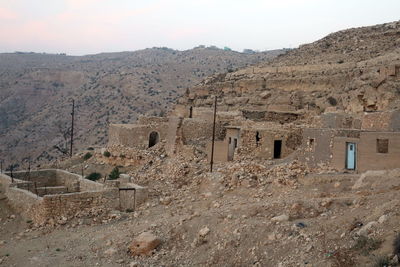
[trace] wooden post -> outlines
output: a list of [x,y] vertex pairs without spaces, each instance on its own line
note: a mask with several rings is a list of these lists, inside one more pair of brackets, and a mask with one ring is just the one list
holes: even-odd
[[14,167],[12,163],[10,169],[11,180],[12,178],[12,183],[14,183],[13,170]]
[[74,100],[72,100],[72,111],[71,115],[72,119],[71,126],[71,133],[70,150],[70,157],[72,157],[73,149],[73,144],[74,128]]
[[213,123],[213,127],[212,142],[211,153],[210,168],[210,172],[213,172],[214,154],[215,136],[216,121],[217,103],[217,96],[215,96],[214,112]]

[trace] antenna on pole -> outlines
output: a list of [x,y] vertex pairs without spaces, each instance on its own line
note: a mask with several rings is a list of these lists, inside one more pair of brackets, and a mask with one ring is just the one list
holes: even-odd
[[73,150],[73,146],[74,130],[74,98],[72,101],[72,105],[71,120],[72,118],[71,125],[71,133],[70,150],[70,157],[72,157]]
[[215,136],[216,121],[217,103],[217,96],[215,96],[214,110],[213,125],[212,143],[211,152],[210,168],[210,172],[213,172],[214,154]]

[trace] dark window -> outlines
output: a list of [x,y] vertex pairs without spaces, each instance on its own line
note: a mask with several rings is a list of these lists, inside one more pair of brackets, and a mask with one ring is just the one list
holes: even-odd
[[234,138],[234,147],[237,148],[237,140],[238,139]]
[[159,142],[159,134],[156,132],[151,132],[149,136],[149,148],[155,145]]
[[232,140],[231,136],[230,138],[229,136],[229,144],[231,144]]
[[256,134],[255,138],[256,136],[256,146],[258,146],[261,139],[259,132],[257,130]]
[[389,141],[388,139],[377,139],[377,153],[388,153],[388,149]]
[[283,140],[275,140],[274,143],[274,158],[277,159],[281,158],[282,141]]
[[309,139],[309,145],[312,146],[314,145],[314,140],[316,139]]

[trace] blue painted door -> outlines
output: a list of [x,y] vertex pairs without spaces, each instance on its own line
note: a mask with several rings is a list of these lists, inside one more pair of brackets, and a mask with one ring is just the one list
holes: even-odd
[[355,169],[356,165],[356,144],[354,143],[346,143],[346,169],[353,170]]

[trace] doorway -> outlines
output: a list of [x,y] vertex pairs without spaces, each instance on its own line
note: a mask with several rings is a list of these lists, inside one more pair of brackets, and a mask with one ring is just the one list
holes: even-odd
[[159,142],[159,136],[158,132],[151,132],[149,136],[149,148],[154,146],[155,145]]
[[354,143],[346,143],[346,169],[351,170],[355,170],[356,168],[356,144]]
[[282,140],[275,140],[274,143],[274,159],[278,159],[281,158],[282,142]]
[[237,147],[238,139],[236,138],[229,137],[228,155],[228,161],[232,161],[234,157],[235,150]]

